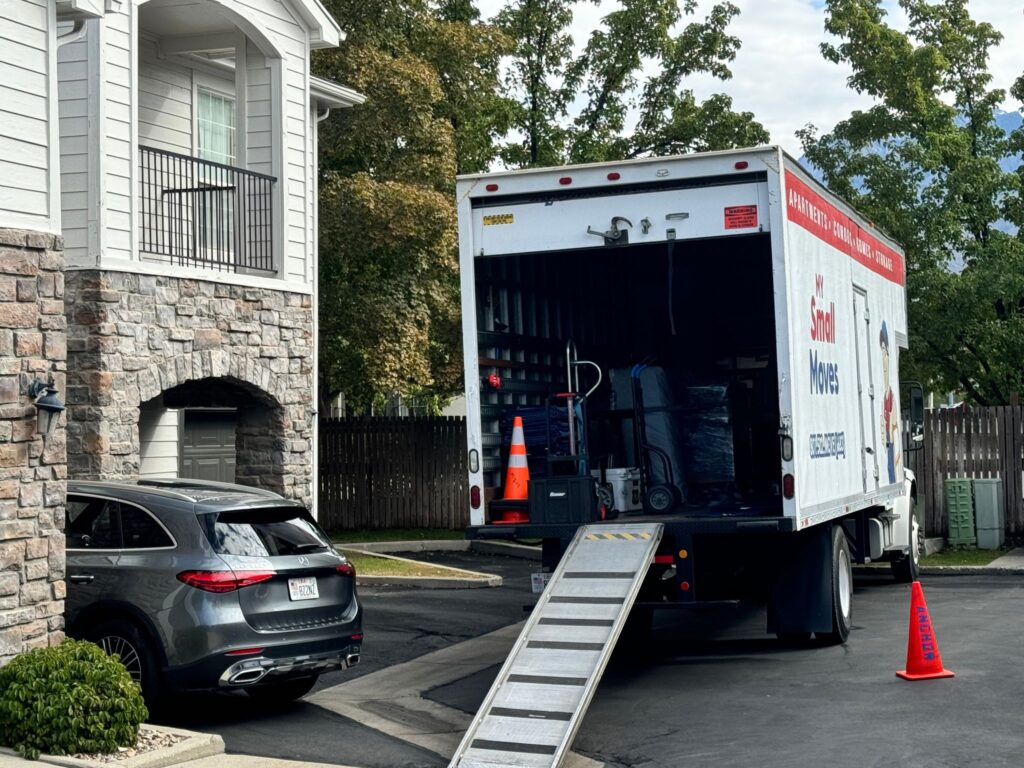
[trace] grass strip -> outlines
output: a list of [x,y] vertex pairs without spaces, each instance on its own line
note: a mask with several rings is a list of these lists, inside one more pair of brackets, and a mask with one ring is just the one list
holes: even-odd
[[401,541],[456,540],[464,539],[465,535],[463,529],[419,528],[396,528],[392,529],[363,529],[336,531],[330,533],[332,541],[340,544],[357,542],[358,543]]
[[357,575],[377,576],[414,577],[459,577],[468,578],[469,574],[463,571],[413,560],[386,558],[348,550],[340,549],[348,560],[355,566]]
[[925,566],[980,566],[987,565],[1005,553],[1005,550],[963,549],[949,549],[921,558],[921,564]]

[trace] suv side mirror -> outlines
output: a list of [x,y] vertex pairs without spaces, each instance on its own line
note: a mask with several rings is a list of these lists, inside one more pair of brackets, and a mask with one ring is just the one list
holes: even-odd
[[908,392],[908,414],[909,428],[905,436],[905,451],[914,451],[923,449],[924,435],[924,397],[923,388],[918,382],[905,382]]

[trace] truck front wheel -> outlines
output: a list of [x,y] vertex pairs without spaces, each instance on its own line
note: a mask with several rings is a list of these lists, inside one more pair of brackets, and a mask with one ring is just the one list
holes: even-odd
[[911,501],[910,514],[909,537],[909,552],[899,557],[891,562],[891,567],[894,578],[898,583],[911,583],[918,578],[920,562],[920,529]]
[[832,530],[832,630],[827,633],[818,633],[817,638],[821,643],[829,645],[845,643],[848,639],[852,625],[852,604],[853,582],[852,566],[849,547],[845,533],[840,525],[834,525]]

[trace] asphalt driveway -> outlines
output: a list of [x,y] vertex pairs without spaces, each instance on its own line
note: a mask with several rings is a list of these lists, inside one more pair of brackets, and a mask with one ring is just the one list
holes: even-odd
[[[1024,764],[1024,730],[1020,726],[1020,704],[1024,681],[1021,617],[1024,607],[1024,581],[1019,577],[940,577],[926,579],[925,590],[944,664],[956,673],[956,679],[908,683],[894,676],[905,662],[910,587],[893,584],[888,578],[858,579],[854,605],[854,631],[846,646],[790,649],[763,635],[764,611],[731,608],[661,615],[651,653],[633,657],[618,654],[611,663],[575,742],[575,750],[617,766],[842,767],[897,765],[906,767],[1017,766]],[[428,693],[434,701],[475,712],[497,668]]]
[[[1024,679],[1020,616],[1024,614],[1024,578],[989,576],[927,577],[924,584],[941,652],[956,679],[909,683],[894,677],[905,661],[909,590],[885,577],[858,578],[854,604],[854,630],[848,645],[831,648],[785,648],[764,634],[764,609],[725,607],[660,614],[651,651],[638,656],[615,655],[576,740],[575,750],[615,766],[940,766],[1020,766],[1024,747],[1019,711]],[[363,589],[367,636],[362,664],[352,671],[324,677],[321,687],[333,686],[524,619],[523,605],[531,602],[529,575],[536,563],[470,554],[433,555],[436,561],[502,574],[506,585],[497,589],[426,591],[406,589]],[[240,697],[193,697],[172,717],[173,723],[222,734],[230,752],[351,764],[369,768],[446,766],[437,755],[305,702],[277,708],[258,707]],[[426,699],[474,713],[497,671],[495,667],[423,693]]]

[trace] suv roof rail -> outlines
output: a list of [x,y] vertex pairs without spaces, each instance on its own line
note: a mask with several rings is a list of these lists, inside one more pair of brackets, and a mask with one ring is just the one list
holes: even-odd
[[137,480],[137,485],[171,490],[176,489],[205,489],[231,491],[259,495],[269,498],[279,499],[283,498],[280,494],[258,487],[239,484],[188,478],[151,478],[143,479]]

